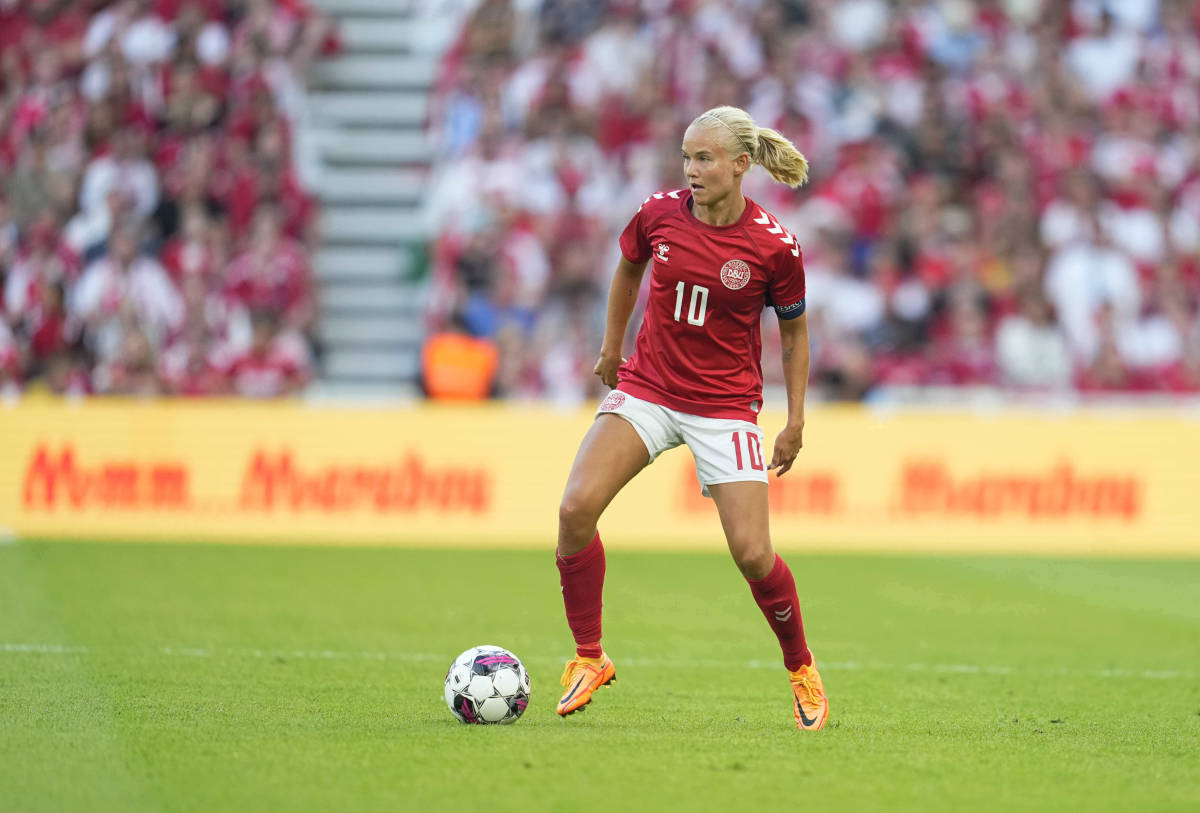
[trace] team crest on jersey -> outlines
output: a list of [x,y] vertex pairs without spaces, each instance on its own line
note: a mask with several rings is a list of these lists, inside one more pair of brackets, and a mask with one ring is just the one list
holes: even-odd
[[659,262],[665,263],[669,261],[668,254],[670,250],[670,246],[664,242],[660,242],[655,247],[655,259]]
[[728,289],[739,290],[747,285],[751,277],[751,270],[747,263],[738,259],[733,259],[728,261],[722,266],[720,274],[721,281]]
[[614,390],[604,399],[600,407],[600,411],[612,411],[617,409],[625,402],[625,394],[619,391]]

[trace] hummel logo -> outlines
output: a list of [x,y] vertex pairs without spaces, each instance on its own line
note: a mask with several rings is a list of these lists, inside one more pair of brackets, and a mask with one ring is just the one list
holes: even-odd
[[791,618],[793,610],[791,605],[789,605],[783,610],[775,611],[774,615],[777,620],[781,622],[786,622]]
[[670,249],[670,246],[664,242],[656,244],[655,248],[657,253],[655,259],[659,262],[665,263],[669,261],[668,253]]

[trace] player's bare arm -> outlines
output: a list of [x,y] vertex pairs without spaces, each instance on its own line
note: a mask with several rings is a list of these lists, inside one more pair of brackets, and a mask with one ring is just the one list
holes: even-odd
[[611,285],[607,309],[606,329],[600,356],[593,371],[607,387],[614,388],[618,385],[617,376],[620,367],[626,360],[622,354],[623,339],[636,302],[643,275],[648,262],[634,263],[622,256],[619,262]]
[[810,349],[806,315],[802,314],[794,319],[779,319],[782,353],[782,363],[788,403],[788,417],[786,425],[775,441],[772,460],[767,469],[777,471],[777,476],[783,476],[792,466],[803,444],[804,406],[810,367]]

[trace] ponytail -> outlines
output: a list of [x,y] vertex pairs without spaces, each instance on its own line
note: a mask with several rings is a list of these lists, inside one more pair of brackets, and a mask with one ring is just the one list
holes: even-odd
[[773,129],[767,128],[757,128],[757,148],[752,157],[753,162],[760,165],[776,180],[794,188],[804,184],[808,177],[808,162],[804,155],[798,151],[791,141]]
[[722,125],[727,134],[725,141],[730,155],[735,156],[743,152],[747,153],[753,163],[761,165],[773,178],[794,188],[806,183],[808,176],[808,162],[804,155],[798,151],[791,141],[773,129],[758,127],[746,111],[736,107],[722,106],[707,111],[693,121],[693,125],[707,126]]

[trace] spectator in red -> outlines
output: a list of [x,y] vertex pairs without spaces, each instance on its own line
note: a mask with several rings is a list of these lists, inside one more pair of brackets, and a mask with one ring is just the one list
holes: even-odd
[[214,125],[223,113],[222,101],[215,91],[205,86],[199,65],[192,60],[181,59],[172,64],[169,69],[166,96],[161,115],[161,124],[173,132],[182,136],[198,132]]
[[270,398],[296,394],[307,381],[309,373],[305,361],[297,356],[283,339],[280,330],[280,320],[274,312],[268,309],[258,309],[251,314],[252,342],[248,349],[231,360],[225,372],[233,393],[245,397]]
[[159,375],[165,389],[170,394],[185,396],[201,396],[225,393],[229,388],[218,354],[216,338],[210,330],[203,313],[198,313],[195,308],[189,308],[188,318],[180,335],[167,346],[160,358]]
[[307,244],[311,238],[310,228],[313,220],[314,206],[312,199],[301,189],[297,180],[286,168],[281,158],[267,157],[259,152],[235,179],[228,201],[230,230],[236,242],[244,239],[259,206],[270,203],[277,209],[281,227],[286,236]]
[[306,253],[300,244],[282,233],[278,208],[269,204],[261,204],[256,211],[248,247],[235,257],[226,271],[224,293],[229,301],[250,310],[267,311],[282,315],[282,326],[285,332],[306,335],[312,326],[316,315],[311,285],[311,272]]
[[182,211],[182,227],[179,233],[166,242],[162,252],[162,261],[176,286],[183,291],[187,279],[194,277],[200,280],[205,289],[215,289],[219,284],[221,258],[214,245],[213,234],[214,226],[202,204],[191,203]]
[[157,172],[153,164],[146,156],[146,133],[138,128],[120,128],[115,136],[113,154],[99,157],[90,163],[84,175],[79,196],[80,208],[86,211],[104,205],[110,190],[117,189],[132,201],[133,209],[139,217],[149,217],[158,206],[160,190]]
[[[161,234],[168,240],[174,238],[182,225],[183,211],[191,207],[202,208],[216,227],[226,220],[226,208],[221,198],[227,194],[230,179],[217,138],[208,133],[190,137],[181,151],[175,164],[168,171],[164,179],[164,200],[156,212],[154,218]],[[219,254],[227,253],[223,249]]]
[[182,325],[184,311],[181,296],[157,260],[140,252],[141,232],[137,224],[123,223],[114,231],[106,254],[87,267],[75,288],[71,314],[83,324],[95,353],[103,362],[112,359],[121,352],[125,333],[135,329],[148,335],[160,346],[167,336]]
[[130,395],[142,397],[156,396],[164,392],[157,370],[153,346],[145,333],[135,327],[125,331],[119,353],[111,360],[100,365],[95,374],[95,388],[98,393],[112,395]]
[[986,304],[968,289],[959,287],[949,301],[946,335],[937,340],[931,350],[933,365],[930,383],[955,386],[984,385],[995,383],[995,365],[993,345],[989,331]]
[[241,50],[249,39],[261,39],[264,49],[273,54],[285,55],[297,75],[303,76],[312,59],[318,54],[336,52],[338,45],[336,35],[328,19],[305,0],[245,0],[244,14],[234,33],[235,50]]
[[44,126],[52,105],[71,93],[70,88],[62,79],[62,66],[57,50],[46,47],[36,50],[25,42],[25,52],[33,65],[24,91],[15,100],[12,125],[9,135],[19,144],[23,142],[28,133]]
[[33,373],[38,374],[43,370],[46,363],[52,356],[66,349],[77,338],[78,330],[66,312],[64,285],[60,282],[51,282],[42,287],[40,301],[28,311],[25,318],[26,332],[29,337],[29,355]]
[[52,216],[46,215],[32,225],[21,251],[16,256],[4,281],[3,296],[4,310],[13,324],[18,323],[41,302],[45,288],[53,284],[61,284],[74,279],[79,271],[78,259],[66,245],[58,240],[56,224]]

